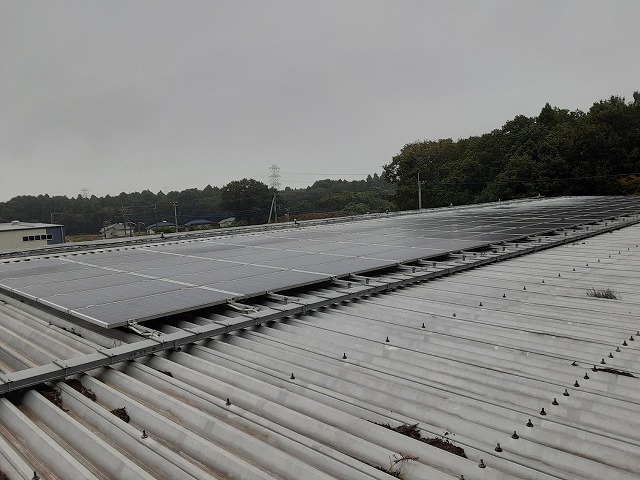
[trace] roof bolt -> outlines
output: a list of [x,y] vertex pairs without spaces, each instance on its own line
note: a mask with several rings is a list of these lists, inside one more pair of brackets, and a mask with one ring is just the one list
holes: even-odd
[[542,416],[546,415],[545,409],[543,407],[540,412],[540,415],[544,415]]
[[559,279],[561,276],[560,272],[558,275]]
[[568,396],[570,395],[567,389],[565,387],[565,390],[563,394],[563,396]]
[[506,294],[503,294],[503,298],[506,298]]
[[584,377],[585,381],[587,379],[589,379],[588,373],[585,373]]
[[516,431],[514,431],[511,437],[513,439],[519,439],[519,436]]
[[595,364],[592,369],[593,372],[596,372],[597,370],[597,368]]
[[479,305],[481,308],[483,306],[482,302],[480,302]]
[[459,480],[465,480],[464,476],[462,473],[459,477]]
[[388,343],[390,342],[389,338],[387,335],[385,342]]
[[502,452],[503,450],[500,445],[500,443],[497,443],[497,444],[494,450],[497,452]]
[[478,465],[479,468],[486,468],[486,466],[483,461],[483,459],[481,459]]
[[452,316],[455,317],[456,317],[456,313],[454,312]]
[[545,282],[544,278],[542,281],[543,285]]
[[554,396],[553,402],[552,400],[552,405],[556,406],[559,405],[559,404],[556,398]]
[[295,377],[293,373],[292,373],[290,377],[291,380],[295,380]]
[[640,330],[638,331],[637,331],[636,335],[640,336]]
[[598,259],[597,262],[600,263],[600,259]]
[[602,364],[606,364],[605,360],[603,359],[605,358],[602,358],[600,363]]
[[527,427],[533,427],[533,424],[530,418],[526,424]]
[[634,341],[634,337],[632,336],[630,336],[629,340],[632,341]]
[[575,361],[573,361],[571,365],[574,366],[578,366],[578,363]]
[[143,429],[141,438],[144,439],[148,438],[148,435],[146,434],[146,430]]
[[227,398],[225,404],[226,406],[230,406],[231,404],[230,400],[231,399]]
[[526,286],[523,286],[523,291],[526,291]]
[[423,329],[426,328],[425,325],[425,323],[422,323],[422,327]]
[[343,357],[342,358],[343,360],[347,359],[346,353],[347,352],[343,353]]
[[615,351],[618,353],[621,352],[621,351],[619,347],[616,347]]
[[608,358],[614,358],[613,354],[610,352],[608,356]]
[[586,267],[590,266],[588,265],[590,264],[586,263]]
[[577,380],[576,380],[574,384],[574,387],[580,387],[580,386]]
[[608,258],[611,258],[611,255],[608,255]]
[[628,345],[626,341],[627,340],[624,340],[622,345],[625,346],[627,346]]
[[573,268],[572,271],[575,272],[575,268]]
[[32,480],[40,480],[40,478],[37,473],[38,472],[34,471],[33,474]]

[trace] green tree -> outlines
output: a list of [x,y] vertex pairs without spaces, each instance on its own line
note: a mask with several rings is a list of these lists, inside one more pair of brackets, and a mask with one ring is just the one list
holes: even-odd
[[251,179],[244,178],[244,179],[230,182],[221,188],[220,193],[221,206],[226,210],[242,214],[247,214],[268,211],[272,196],[267,185],[261,182]]

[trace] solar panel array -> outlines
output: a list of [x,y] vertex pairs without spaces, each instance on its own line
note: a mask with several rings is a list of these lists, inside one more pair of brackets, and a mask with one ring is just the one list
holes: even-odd
[[444,209],[412,215],[392,216],[358,221],[233,236],[202,238],[191,240],[81,252],[47,258],[0,263],[0,287],[95,324],[109,328],[183,312],[238,299],[320,282],[345,275],[362,273],[422,258],[434,257],[453,251],[476,248],[492,242],[513,240],[563,227],[593,222],[615,215],[637,213],[640,209],[640,199],[628,197],[579,197],[475,207],[464,209]]

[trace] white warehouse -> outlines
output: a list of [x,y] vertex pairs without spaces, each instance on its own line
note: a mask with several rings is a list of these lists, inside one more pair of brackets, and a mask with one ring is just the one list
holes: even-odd
[[10,223],[0,223],[0,251],[23,249],[28,249],[55,244],[64,243],[65,238],[63,225],[25,222],[15,220]]

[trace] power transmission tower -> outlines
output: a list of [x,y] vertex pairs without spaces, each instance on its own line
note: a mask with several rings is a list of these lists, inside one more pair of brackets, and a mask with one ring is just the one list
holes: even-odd
[[277,165],[273,164],[270,168],[271,173],[270,174],[270,188],[276,191],[280,189],[280,175],[279,173],[280,169]]
[[280,180],[279,167],[274,164],[270,168],[271,173],[270,176],[270,187],[273,191],[273,199],[272,199],[268,223],[271,223],[272,215],[274,218],[274,220],[277,224],[277,192],[280,187]]

